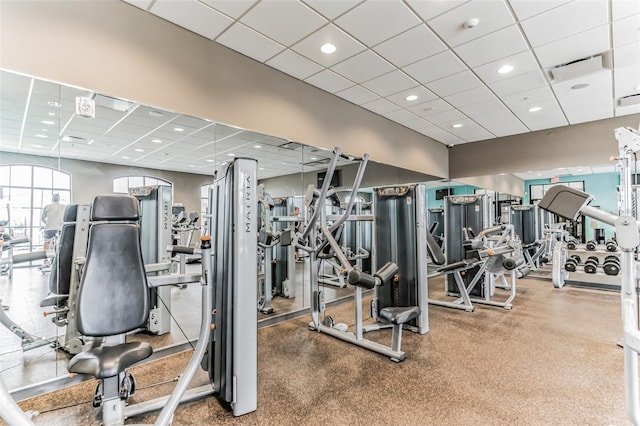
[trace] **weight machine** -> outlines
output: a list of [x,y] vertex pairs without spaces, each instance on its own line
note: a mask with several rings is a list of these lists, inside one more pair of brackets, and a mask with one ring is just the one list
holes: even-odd
[[547,192],[539,203],[540,207],[565,218],[574,220],[583,215],[613,226],[616,231],[618,247],[621,251],[620,258],[621,290],[621,302],[623,333],[626,414],[634,425],[640,425],[640,395],[638,379],[638,355],[640,351],[640,330],[638,326],[638,268],[640,264],[636,258],[640,245],[640,224],[633,214],[632,207],[631,168],[632,156],[640,150],[640,131],[628,128],[619,128],[614,131],[618,144],[618,156],[615,158],[620,168],[620,188],[619,192],[621,211],[619,217],[588,205],[594,197],[581,191],[564,186],[554,186]]

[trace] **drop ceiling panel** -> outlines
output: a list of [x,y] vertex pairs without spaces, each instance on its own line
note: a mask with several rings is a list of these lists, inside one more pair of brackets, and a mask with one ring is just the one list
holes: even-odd
[[178,2],[171,0],[156,0],[149,10],[152,13],[191,31],[201,35],[211,40],[216,37],[234,21],[230,18],[195,0],[185,0]]
[[[431,100],[437,99],[437,96],[423,86],[417,86],[392,95],[385,97],[390,101],[402,107],[408,107],[413,105]],[[405,98],[410,95],[419,97],[413,101],[409,101]]]
[[547,68],[567,63],[601,53],[609,50],[610,46],[610,30],[609,25],[603,25],[581,33],[547,44],[534,49],[542,67]]
[[285,49],[285,47],[248,27],[240,23],[236,23],[215,40],[223,45],[261,62],[263,62]]
[[320,13],[330,20],[332,20],[343,14],[364,0],[343,0],[337,1],[315,0],[302,0],[306,3]]
[[[365,50],[366,47],[349,35],[333,24],[329,24],[292,46],[292,49],[306,57],[326,67],[330,67],[352,56]],[[325,43],[330,43],[336,46],[336,51],[331,54],[325,54],[320,49]]]
[[266,1],[260,2],[242,17],[240,21],[246,25],[282,44],[286,46],[290,46],[297,41],[318,29],[328,22],[326,19],[310,8],[302,3],[290,0],[283,0],[279,1]]
[[[508,57],[474,68],[473,70],[482,81],[487,84],[506,80],[514,77],[520,75],[535,71],[539,69],[538,63],[537,62],[531,51],[527,51]],[[512,72],[502,74],[497,71],[504,65],[509,65],[513,67]]]
[[354,83],[330,70],[326,69],[306,79],[305,81],[311,84],[331,93],[336,93],[354,85]]
[[445,44],[425,25],[419,25],[388,40],[374,47],[374,50],[398,67],[403,67],[448,49]]
[[[504,1],[500,0],[493,1],[471,1],[428,21],[428,25],[450,46],[455,47],[515,23],[514,19]],[[471,18],[475,18],[479,20],[478,26],[468,29],[462,25]]]
[[417,82],[403,72],[398,70],[396,70],[363,83],[362,86],[383,97],[417,86]]
[[428,88],[441,97],[443,97],[475,88],[482,86],[482,82],[471,72],[467,70],[460,73],[431,82],[427,86]]
[[[568,123],[561,109],[552,92],[548,87],[545,87],[502,98],[503,100],[515,115],[532,131],[568,125]],[[528,111],[533,107],[542,108],[537,111]]]
[[122,0],[124,1],[139,8],[146,10],[148,7],[152,2],[152,0]]
[[339,26],[366,45],[370,47],[374,46],[379,43],[411,28],[417,25],[421,22],[415,15],[404,3],[397,1],[371,1],[364,2],[335,20],[335,24]]
[[385,99],[381,98],[361,105],[363,107],[381,115],[400,109],[399,106]]
[[608,8],[608,4],[607,0],[576,0],[526,20],[522,21],[521,24],[526,36],[533,47],[537,47],[605,24],[609,21]]
[[627,45],[633,43],[637,44],[640,43],[640,13],[614,22],[612,23],[613,31],[613,43],[614,47],[618,47]]
[[455,109],[450,109],[450,110],[443,112],[432,114],[426,117],[426,120],[433,124],[438,125],[447,129],[451,134],[455,129],[448,130],[452,125],[468,119],[464,114],[459,111]]
[[490,100],[495,99],[495,95],[485,86],[479,86],[479,87],[462,92],[451,95],[444,98],[450,104],[457,108],[461,108],[461,107]]
[[203,3],[235,19],[238,18],[257,2],[257,0],[235,0],[231,1],[227,0],[198,0]]
[[403,125],[409,128],[418,132],[422,133],[432,128],[433,126],[432,124],[420,118],[416,118],[416,119],[409,120],[403,123]]
[[423,118],[429,119],[430,116],[441,114],[447,111],[453,110],[453,107],[448,103],[441,99],[437,99],[435,100],[426,102],[406,108],[413,113]]
[[612,0],[612,9],[613,21],[617,20],[636,14],[640,14],[640,2],[633,0]]
[[335,72],[356,83],[361,83],[369,80],[391,71],[394,69],[393,65],[386,61],[376,54],[369,50],[367,50],[331,68]]
[[614,65],[616,68],[621,67],[625,67],[636,64],[640,63],[640,45],[634,44],[629,45],[625,46],[614,49]]
[[[555,93],[562,108],[571,124],[612,117],[613,115],[613,102],[611,98],[612,74],[609,70],[593,74],[578,80],[574,80],[552,85],[552,88]],[[577,90],[570,88],[577,83],[586,83],[590,85],[585,88]]]
[[488,139],[495,137],[494,135],[483,128],[473,121],[465,117],[464,119],[457,120],[455,124],[462,124],[462,127],[454,128],[449,129],[450,125],[446,127],[449,132],[462,139],[468,142],[477,141]]
[[336,93],[336,95],[353,103],[359,105],[372,101],[378,98],[379,96],[372,92],[360,86],[354,86],[347,89]]
[[455,51],[469,67],[475,67],[528,50],[528,47],[517,25],[512,25],[454,48]]
[[447,145],[455,145],[465,143],[466,141],[438,127],[435,126],[430,128],[426,129],[422,132],[420,132],[424,134]]
[[573,0],[510,0],[509,2],[517,17],[521,21],[562,5]]
[[542,72],[540,71],[536,71],[511,78],[506,80],[489,84],[489,88],[499,97],[517,93],[540,87],[546,86],[547,82]]
[[492,100],[463,107],[461,110],[476,122],[487,130],[499,137],[527,132],[528,130],[524,124],[509,110],[500,102],[496,100]]
[[618,99],[624,96],[640,93],[640,63],[632,66],[621,68],[617,68],[614,70],[615,86],[615,98]]
[[404,109],[400,109],[383,114],[386,117],[396,122],[401,123],[418,118],[416,115]]
[[463,4],[470,0],[406,0],[407,4],[413,8],[420,16],[425,21],[429,20]]
[[460,60],[457,56],[450,51],[445,51],[403,68],[404,71],[412,77],[423,84],[466,70],[467,68]]
[[621,116],[640,113],[640,105],[629,105],[631,106],[624,107],[620,107],[616,106],[615,111],[615,116]]

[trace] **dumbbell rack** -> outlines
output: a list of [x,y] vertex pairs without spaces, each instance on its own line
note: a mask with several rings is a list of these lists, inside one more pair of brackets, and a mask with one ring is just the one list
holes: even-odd
[[[619,257],[619,251],[613,252],[607,251],[605,245],[597,245],[595,250],[587,250],[585,244],[578,244],[575,249],[568,249],[565,244],[561,249],[566,250],[567,254],[562,264],[563,271],[567,259],[573,255],[578,255],[581,260],[575,272],[565,272],[565,277],[564,281],[579,285],[583,285],[602,288],[614,289],[619,290],[621,283],[621,274],[615,275],[606,275],[602,269],[606,257],[613,255]],[[584,272],[584,267],[585,261],[591,256],[597,257],[599,261],[596,273],[592,274]],[[554,281],[554,286],[561,287],[562,285],[558,286]]]

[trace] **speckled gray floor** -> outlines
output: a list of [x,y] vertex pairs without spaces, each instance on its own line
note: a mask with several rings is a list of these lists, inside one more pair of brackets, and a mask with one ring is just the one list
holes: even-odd
[[[563,424],[626,425],[623,399],[622,350],[615,344],[620,334],[619,294],[582,288],[553,289],[549,281],[521,280],[513,311],[480,306],[472,313],[430,306],[430,333],[421,336],[405,331],[402,346],[408,356],[405,362],[397,364],[384,357],[307,329],[308,317],[259,330],[259,404],[256,412],[237,418],[228,413],[212,398],[181,406],[175,414],[175,425],[199,425],[215,423],[262,425],[336,425],[517,424],[554,425]],[[20,403],[24,408],[42,411],[34,422],[48,425],[99,424],[89,402],[64,409],[49,410],[91,399],[94,382],[80,385]],[[186,361],[185,354],[135,368],[140,388],[176,376]],[[339,322],[353,323],[351,303],[331,308],[330,314]],[[142,400],[166,393],[167,384],[140,390],[136,397]],[[391,331],[381,331],[368,336],[375,340],[390,343]],[[441,296],[442,281],[431,280],[431,291]],[[129,419],[127,423],[152,422],[154,415]],[[205,380],[200,374],[197,385]]]

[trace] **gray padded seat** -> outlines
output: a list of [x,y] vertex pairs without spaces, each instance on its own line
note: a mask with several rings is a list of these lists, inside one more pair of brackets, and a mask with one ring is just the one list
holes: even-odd
[[416,305],[412,307],[390,307],[384,308],[380,311],[379,316],[393,324],[403,324],[415,318],[419,315],[420,311]]
[[[145,326],[148,318],[149,306],[149,293],[140,244],[140,233],[138,224],[122,221],[138,221],[138,203],[135,198],[127,195],[106,195],[96,197],[93,204],[92,221],[108,221],[104,223],[93,224],[90,229],[88,250],[78,296],[77,321],[78,329],[82,335],[100,337],[119,335]],[[99,347],[77,355],[69,362],[68,368],[70,372],[88,374],[101,378],[115,376],[133,364],[152,355],[152,348],[146,343],[125,343],[109,347]]]

